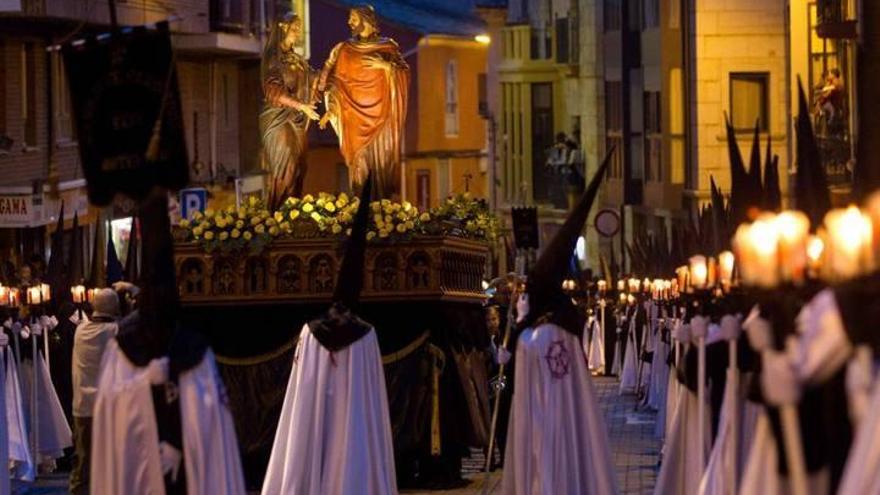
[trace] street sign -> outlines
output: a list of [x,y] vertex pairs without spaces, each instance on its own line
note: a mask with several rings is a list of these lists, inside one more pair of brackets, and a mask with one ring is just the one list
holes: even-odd
[[195,211],[202,212],[207,208],[207,190],[203,188],[189,188],[180,191],[180,209],[181,217],[188,220]]
[[594,224],[598,233],[604,237],[609,238],[617,234],[620,230],[620,216],[616,210],[610,209],[603,209],[598,212],[595,218]]

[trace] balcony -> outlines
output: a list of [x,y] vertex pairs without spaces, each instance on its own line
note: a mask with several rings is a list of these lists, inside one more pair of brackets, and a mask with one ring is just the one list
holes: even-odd
[[268,25],[267,19],[271,19],[272,5],[272,0],[210,0],[210,23],[211,31],[233,34],[239,34],[245,36],[259,37],[261,33],[265,32]]
[[816,32],[820,38],[841,39],[854,39],[858,37],[857,28],[857,21],[854,16],[855,10],[852,0],[818,0],[816,7],[817,11],[817,21]]

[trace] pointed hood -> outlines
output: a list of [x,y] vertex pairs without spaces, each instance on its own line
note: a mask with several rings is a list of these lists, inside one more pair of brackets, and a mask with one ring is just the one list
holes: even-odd
[[799,113],[796,120],[797,152],[796,158],[797,166],[795,181],[794,202],[795,208],[805,213],[810,219],[812,227],[816,228],[821,225],[825,214],[831,207],[830,193],[826,176],[820,160],[820,156],[810,119],[810,114],[805,94],[800,79],[798,83],[799,95]]
[[71,246],[67,263],[67,267],[70,285],[77,285],[84,282],[84,271],[82,245],[82,236],[79,227],[78,215],[75,211],[73,223]]
[[137,254],[138,236],[137,238],[138,226],[138,217],[133,215],[132,219],[124,271],[124,280],[134,283],[138,280],[139,276],[138,271]]
[[320,317],[308,323],[310,331],[322,346],[332,352],[345,348],[360,339],[372,329],[372,325],[362,320],[355,314],[363,285],[365,263],[366,237],[370,219],[370,209],[373,174],[370,172],[363,186],[358,208],[351,229],[351,233],[345,247],[344,255],[339,268],[331,307]]
[[107,287],[111,287],[113,283],[123,280],[123,268],[119,259],[114,242],[113,241],[112,235],[108,235],[107,246],[106,284]]
[[63,302],[71,297],[69,287],[68,278],[67,274],[69,273],[65,264],[65,259],[63,247],[64,217],[64,204],[62,202],[55,230],[51,237],[51,251],[43,281],[49,285],[51,293],[53,296],[51,305],[56,308]]
[[351,233],[345,248],[345,253],[339,269],[333,297],[334,302],[340,303],[351,309],[355,309],[363,286],[364,270],[364,262],[366,247],[366,238],[370,216],[371,190],[373,179],[371,172],[364,184],[358,207],[351,229]]
[[737,143],[735,132],[729,120],[726,120],[726,128],[729,160],[731,181],[730,204],[731,213],[730,213],[732,225],[738,225],[747,220],[750,203],[750,184],[749,175],[745,168],[744,162]]
[[778,167],[778,156],[774,156],[765,168],[764,179],[764,200],[763,198],[764,209],[771,211],[780,211],[782,208],[782,200]]
[[104,261],[104,254],[101,250],[103,246],[102,240],[103,238],[103,229],[104,225],[100,218],[99,213],[99,220],[96,224],[95,231],[94,240],[92,248],[89,275],[86,283],[89,288],[97,288],[104,287],[105,278]]
[[[572,254],[578,237],[581,233],[604,178],[614,149],[612,148],[607,154],[584,192],[557,233],[544,249],[528,275],[526,291],[529,297],[529,314],[520,324],[521,328],[532,326],[536,320],[550,312],[571,307],[570,299],[562,292],[562,283],[567,273]],[[565,330],[581,332],[581,328],[573,329],[557,320]]]
[[760,208],[762,204],[763,192],[761,162],[760,137],[760,129],[758,124],[756,123],[752,145],[750,160],[750,164],[748,172],[749,184],[749,207]]

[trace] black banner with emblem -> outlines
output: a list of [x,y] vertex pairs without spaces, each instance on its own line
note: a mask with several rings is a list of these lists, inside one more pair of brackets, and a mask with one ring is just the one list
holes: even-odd
[[511,213],[513,224],[513,230],[516,248],[519,249],[539,249],[539,234],[537,214],[537,208],[533,207],[521,207],[519,208],[512,208]]
[[130,28],[64,46],[62,50],[70,91],[79,144],[79,149],[90,201],[97,205],[107,205],[118,192],[137,200],[142,200],[155,185],[177,190],[188,184],[188,162],[177,78],[169,31],[167,23],[159,23],[154,30],[143,27]]

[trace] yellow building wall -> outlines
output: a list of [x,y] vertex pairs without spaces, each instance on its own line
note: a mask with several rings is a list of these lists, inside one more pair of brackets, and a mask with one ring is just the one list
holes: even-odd
[[[697,152],[696,161],[698,165],[697,192],[700,198],[708,198],[710,175],[726,194],[730,191],[729,163],[724,122],[724,114],[730,110],[730,74],[736,72],[769,72],[768,106],[769,134],[772,139],[773,152],[780,157],[779,165],[783,194],[787,188],[786,172],[790,163],[788,139],[788,95],[786,46],[788,42],[786,35],[786,0],[771,0],[740,2],[732,2],[725,0],[700,0],[696,5],[696,44]],[[748,160],[753,133],[747,132],[738,136],[742,155]],[[762,144],[766,146],[767,134],[761,134]]]
[[[486,197],[488,187],[487,158],[487,121],[479,113],[479,75],[487,72],[488,47],[473,40],[443,36],[427,36],[419,42],[417,67],[418,101],[418,121],[416,127],[415,149],[406,149],[404,198],[414,203],[418,202],[418,189],[417,178],[421,170],[430,173],[430,206],[436,206],[448,196],[468,191],[476,197]],[[447,66],[451,61],[456,65],[458,128],[457,133],[447,133],[445,112],[446,102]]]
[[[421,41],[418,56],[418,107],[419,111],[418,134],[415,152],[422,152],[464,150],[483,150],[486,146],[486,120],[479,115],[478,106],[478,75],[487,73],[487,47],[475,41],[462,39],[429,36]],[[445,106],[446,72],[447,64],[451,61],[455,61],[457,67],[459,128],[457,135],[447,135],[445,129]]]

